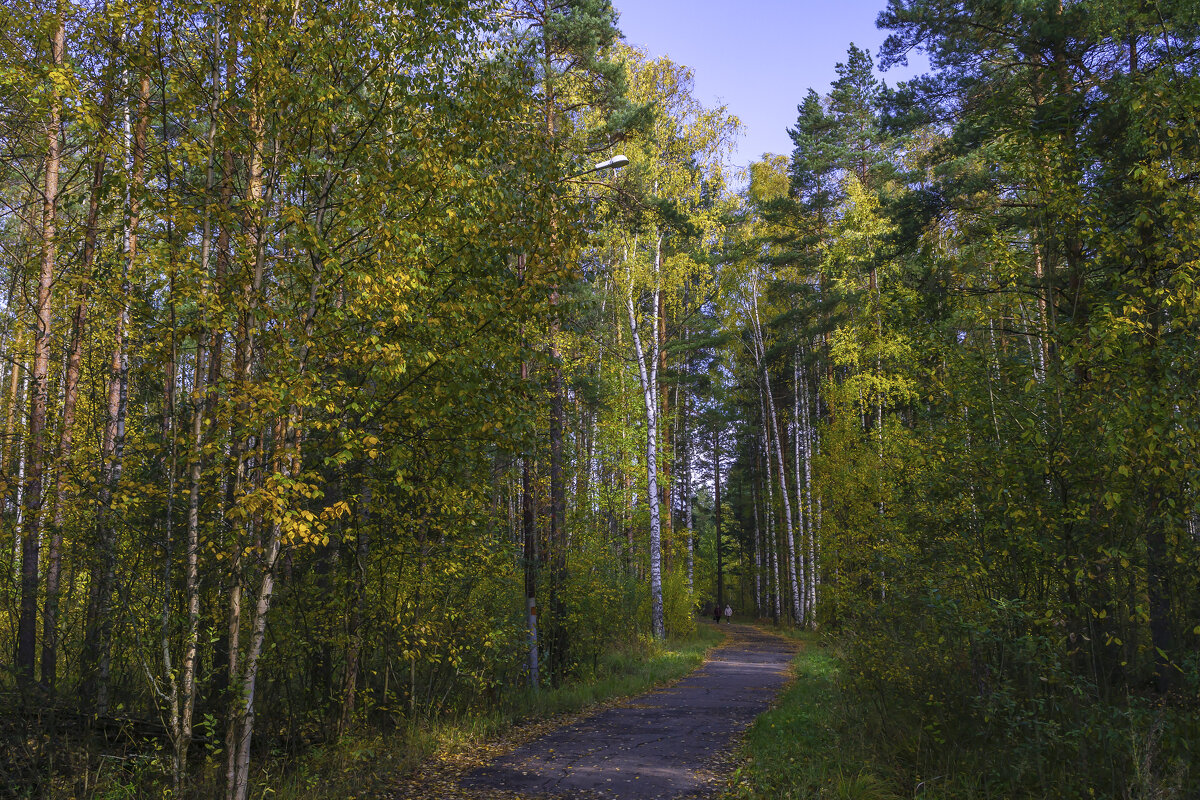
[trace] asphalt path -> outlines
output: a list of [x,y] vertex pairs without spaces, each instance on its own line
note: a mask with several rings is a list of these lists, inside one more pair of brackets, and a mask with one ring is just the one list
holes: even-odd
[[493,789],[525,795],[552,797],[592,797],[616,800],[642,800],[705,796],[719,777],[720,765],[754,718],[768,708],[789,677],[789,665],[796,648],[787,640],[745,625],[721,625],[729,637],[702,666],[666,689],[651,691],[545,735],[460,778],[463,788],[474,790]]

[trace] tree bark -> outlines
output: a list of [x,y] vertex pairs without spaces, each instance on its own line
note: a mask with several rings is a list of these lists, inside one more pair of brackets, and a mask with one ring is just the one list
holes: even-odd
[[[50,100],[50,118],[46,132],[46,153],[41,240],[41,257],[37,296],[31,402],[28,435],[29,442],[25,491],[27,530],[22,542],[21,600],[18,624],[16,671],[20,680],[33,681],[36,655],[36,632],[38,611],[40,530],[44,463],[44,434],[47,416],[50,351],[52,287],[56,260],[56,231],[59,175],[61,162],[61,99],[56,88]],[[65,27],[60,2],[51,20],[51,68],[56,71],[64,65]]]
[[782,614],[781,599],[781,585],[778,558],[778,549],[775,532],[774,491],[774,477],[772,471],[769,435],[765,423],[766,414],[764,408],[764,426],[761,443],[766,472],[766,481],[767,495],[764,516],[767,535],[768,555],[768,598],[771,608],[773,621],[777,623]]
[[721,473],[721,459],[720,432],[714,427],[713,436],[714,505],[715,545],[717,567],[716,574],[716,590],[717,610],[719,615],[724,607],[724,586],[723,563],[722,530]]
[[[67,362],[56,473],[51,537],[46,574],[46,597],[43,615],[42,681],[53,694],[55,688],[57,667],[58,619],[60,585],[63,517],[67,490],[64,477],[73,454],[73,433],[82,363],[82,349],[91,294],[91,285],[98,234],[98,220],[104,170],[108,156],[101,150],[95,157],[85,229],[82,270],[86,282],[72,317],[72,332]],[[107,109],[108,101],[106,96],[101,108]]]
[[681,431],[683,443],[681,468],[683,473],[682,500],[684,504],[684,515],[686,531],[688,590],[690,596],[694,597],[694,578],[695,556],[692,485],[692,448],[689,413],[690,405],[689,401],[685,393],[683,401],[684,418]]
[[764,406],[764,422],[769,426],[768,447],[772,438],[774,439],[774,453],[778,470],[786,538],[785,542],[787,549],[787,572],[790,583],[793,618],[796,624],[803,626],[805,621],[802,609],[796,569],[796,559],[790,499],[787,485],[785,460],[783,456],[781,431],[778,422],[773,399],[768,368],[765,359],[765,350],[757,306],[757,298],[754,299],[753,331],[756,351],[755,357],[763,383],[762,401]]
[[802,460],[802,443],[803,433],[800,408],[801,400],[800,359],[799,347],[794,350],[793,369],[793,437],[796,512],[799,544],[799,549],[801,595],[799,599],[803,623],[806,627],[811,617],[811,607],[809,601],[811,576],[810,571],[810,554],[807,546],[810,521],[805,513]]
[[[209,349],[213,336],[214,324],[208,319],[211,288],[203,292],[201,303],[204,313],[203,325],[197,337],[191,403],[188,507],[186,516],[185,573],[186,630],[184,634],[182,675],[178,715],[173,721],[174,762],[173,767],[175,791],[181,794],[186,783],[188,754],[193,734],[200,628],[199,523],[200,494],[204,463],[203,450],[207,412],[210,401],[210,378]],[[203,223],[200,247],[200,268],[202,281],[209,281],[213,231],[210,196],[215,185],[215,143],[220,77],[217,54],[220,46],[219,28],[213,21],[212,85],[206,141],[208,154],[205,184]],[[219,358],[214,350],[212,360]]]
[[[115,583],[115,534],[112,512],[113,498],[122,476],[128,402],[128,356],[124,346],[124,336],[129,324],[130,283],[137,255],[148,124],[149,76],[144,71],[138,84],[136,118],[132,134],[128,216],[125,227],[125,252],[122,267],[121,298],[122,306],[118,313],[109,373],[107,415],[101,455],[101,484],[97,514],[99,554],[98,574],[94,580],[95,632],[92,637],[95,666],[95,707],[98,714],[107,714],[109,699],[109,679],[113,622],[112,599]],[[128,110],[126,116],[126,136],[130,135]],[[149,26],[143,32],[144,38],[149,36]]]
[[266,625],[275,586],[275,570],[281,546],[281,523],[277,520],[271,526],[262,561],[262,572],[251,626],[250,639],[244,663],[239,698],[238,731],[236,739],[234,780],[231,800],[247,800],[249,786],[249,765],[253,728],[256,714],[255,699],[259,663],[265,640]]
[[343,735],[349,731],[353,722],[363,643],[362,620],[361,610],[365,595],[368,559],[370,551],[369,515],[371,494],[369,485],[364,487],[357,516],[356,544],[350,605],[351,612],[348,629],[348,641],[346,653],[339,730]]
[[[529,686],[536,691],[539,684],[539,661],[537,619],[538,613],[536,597],[538,576],[538,559],[531,459],[530,453],[522,457],[521,492],[521,521],[527,638],[529,650],[527,664]],[[520,377],[523,385],[528,385],[530,366],[528,360],[522,360]],[[526,258],[524,253],[518,255],[518,277],[524,281],[526,269]]]
[[761,493],[757,491],[752,483],[751,490],[752,496],[751,501],[754,520],[754,600],[757,617],[763,616],[762,576],[763,565],[762,542],[760,523],[760,504]]
[[807,526],[807,544],[810,573],[807,584],[810,626],[816,626],[817,589],[820,579],[818,546],[819,514],[813,504],[812,461],[814,451],[815,433],[812,426],[809,401],[809,389],[806,369],[801,365],[799,374],[801,399],[800,410],[802,422],[804,449],[804,479]]
[[[659,500],[660,512],[665,507],[666,513],[661,515],[661,523],[665,530],[665,537],[668,544],[668,555],[672,552],[674,539],[673,534],[673,518],[671,496],[671,459],[667,458],[672,442],[671,420],[669,405],[669,392],[661,381],[666,372],[666,318],[665,295],[660,290],[656,302],[656,336],[657,340],[656,397],[659,401],[660,439],[663,452],[659,462],[660,481]],[[661,271],[661,236],[659,242],[656,257],[656,263]]]
[[[652,634],[659,639],[665,638],[665,627],[662,588],[661,536],[657,460],[658,407],[658,391],[659,343],[654,331],[659,305],[660,289],[656,282],[652,303],[651,345],[648,360],[644,352],[638,327],[631,286],[626,299],[627,310],[633,343],[638,364],[647,424],[647,499],[650,515],[650,568],[652,615]],[[656,256],[656,268],[661,254],[660,248]]]
[[[23,338],[19,325],[14,339],[9,378],[8,404],[6,414],[4,440],[0,444],[0,471],[7,480],[8,474],[4,467],[11,469],[12,462],[16,460],[16,423],[19,400],[18,392],[21,385],[21,374],[23,370],[22,353]],[[5,512],[9,507],[9,499],[6,495],[3,501]],[[19,322],[19,317],[15,320]]]

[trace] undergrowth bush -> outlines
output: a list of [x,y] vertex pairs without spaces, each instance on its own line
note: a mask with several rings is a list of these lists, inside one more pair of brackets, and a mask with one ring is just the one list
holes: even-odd
[[695,593],[688,585],[685,565],[679,564],[672,569],[665,570],[663,584],[664,620],[668,636],[685,636],[690,634],[696,629]]
[[903,600],[893,595],[888,604],[857,620],[853,634],[844,636],[845,655],[840,694],[843,737],[854,740],[905,790],[935,796],[1167,799],[1198,797],[1200,777],[1191,766],[1200,737],[1196,705],[1198,675],[1194,661],[1184,667],[1185,689],[1163,698],[1149,693],[1108,694],[1062,656],[1061,634],[1040,616],[1017,604],[968,610],[932,595]]

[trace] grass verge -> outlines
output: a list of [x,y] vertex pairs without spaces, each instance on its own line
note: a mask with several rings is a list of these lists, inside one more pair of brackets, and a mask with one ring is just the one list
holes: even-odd
[[810,798],[836,798],[840,800],[881,800],[894,797],[886,785],[844,746],[835,723],[838,715],[837,692],[838,661],[828,648],[820,646],[818,635],[765,625],[766,630],[800,641],[801,647],[793,662],[795,679],[780,696],[774,708],[760,716],[748,730],[739,748],[740,763],[731,776],[722,800],[798,800]]

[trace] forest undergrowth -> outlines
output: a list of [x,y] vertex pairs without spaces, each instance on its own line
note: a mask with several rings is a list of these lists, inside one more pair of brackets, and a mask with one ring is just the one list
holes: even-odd
[[[280,743],[266,743],[250,787],[250,797],[313,800],[388,797],[450,797],[455,776],[583,714],[678,679],[695,669],[725,636],[711,625],[699,625],[692,633],[659,642],[647,636],[634,636],[606,651],[590,674],[553,688],[515,690],[506,694],[501,705],[438,717],[426,717],[389,725],[380,720],[301,751],[289,750]],[[10,785],[0,797],[39,797],[48,800],[112,800],[171,796],[168,780],[169,745],[151,735],[145,727],[89,731],[66,724],[57,739],[43,741],[42,748],[53,749],[62,769],[57,780],[21,791]],[[224,784],[224,757],[217,737],[203,740],[204,752],[198,759],[192,790],[201,796],[218,796]]]
[[1038,703],[1038,714],[1016,710],[1010,692],[975,697],[968,707],[949,709],[936,698],[956,691],[952,685],[927,693],[925,702],[912,690],[921,673],[910,662],[915,650],[894,645],[871,653],[864,650],[864,638],[821,634],[766,623],[763,627],[803,643],[793,662],[794,680],[776,704],[749,729],[739,749],[739,765],[730,777],[722,800],[801,800],[823,798],[843,800],[898,800],[905,797],[932,800],[1033,800],[1037,798],[1120,798],[1124,800],[1176,800],[1197,796],[1188,743],[1196,738],[1196,716],[1186,710],[1140,697],[1091,703],[1084,687],[1073,686],[1064,692],[1046,691]]

